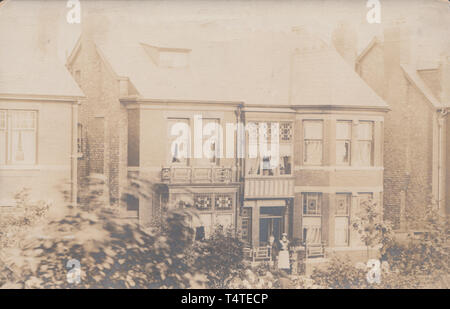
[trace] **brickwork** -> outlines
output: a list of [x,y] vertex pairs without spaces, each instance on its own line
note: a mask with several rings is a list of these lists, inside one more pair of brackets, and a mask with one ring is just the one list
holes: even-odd
[[125,109],[121,105],[119,99],[119,83],[118,79],[99,54],[94,43],[90,38],[88,31],[81,37],[81,47],[74,59],[69,65],[69,69],[87,98],[82,104],[79,111],[79,121],[83,125],[85,152],[79,160],[78,168],[79,182],[83,183],[82,179],[93,173],[100,173],[106,175],[109,191],[110,202],[114,204],[118,203],[121,196],[120,187],[122,182],[126,181],[126,161],[127,117]]

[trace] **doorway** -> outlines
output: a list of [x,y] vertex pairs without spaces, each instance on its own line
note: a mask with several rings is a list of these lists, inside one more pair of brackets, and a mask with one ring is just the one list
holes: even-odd
[[280,241],[281,237],[284,230],[284,207],[261,207],[260,211],[259,230],[259,236],[260,246],[265,246],[269,244],[269,240],[272,235],[275,241]]

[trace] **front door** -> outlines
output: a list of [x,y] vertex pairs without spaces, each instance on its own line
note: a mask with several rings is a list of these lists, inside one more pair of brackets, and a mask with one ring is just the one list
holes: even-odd
[[282,233],[282,218],[280,217],[275,217],[271,218],[261,218],[260,221],[260,244],[261,246],[268,245],[270,236],[274,236],[274,239],[277,240],[281,239]]
[[259,228],[259,234],[260,246],[264,246],[269,244],[270,236],[273,236],[275,241],[279,241],[282,235],[284,227],[284,207],[261,207],[260,213]]

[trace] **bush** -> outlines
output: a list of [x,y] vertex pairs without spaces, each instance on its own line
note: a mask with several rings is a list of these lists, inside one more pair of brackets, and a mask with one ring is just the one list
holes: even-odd
[[[68,288],[72,287],[81,288],[186,288],[196,284],[196,274],[186,262],[184,248],[189,245],[191,239],[189,229],[185,226],[184,214],[176,212],[169,213],[166,220],[167,226],[172,227],[162,233],[160,231],[144,232],[135,225],[124,222],[111,211],[103,209],[96,212],[87,212],[73,208],[69,214],[60,219],[49,222],[43,234],[38,238],[31,236],[26,239],[24,248],[20,250],[14,249],[7,252],[8,257],[6,264],[14,273],[14,284],[27,288]],[[66,268],[68,261],[75,259],[80,262],[81,282],[75,286],[66,279],[70,269]]]
[[193,267],[206,275],[208,288],[228,288],[232,279],[241,275],[246,266],[243,256],[243,243],[236,237],[231,229],[225,229],[219,225],[209,239],[200,242],[196,242],[193,249],[196,259],[193,263]]
[[366,276],[367,272],[364,267],[358,268],[351,263],[350,259],[333,256],[330,262],[325,265],[323,269],[319,268],[315,268],[311,276],[315,283],[326,288],[342,289],[367,288],[367,283]]

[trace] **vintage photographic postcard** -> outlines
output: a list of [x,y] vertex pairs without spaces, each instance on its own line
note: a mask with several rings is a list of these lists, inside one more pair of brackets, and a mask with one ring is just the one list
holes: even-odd
[[0,2],[0,287],[8,289],[268,289],[266,294],[230,292],[222,297],[188,292],[173,300],[181,304],[262,303],[270,299],[270,289],[448,289],[450,285],[449,233],[450,192],[450,2],[445,0],[274,1],[135,0],[4,0]]

